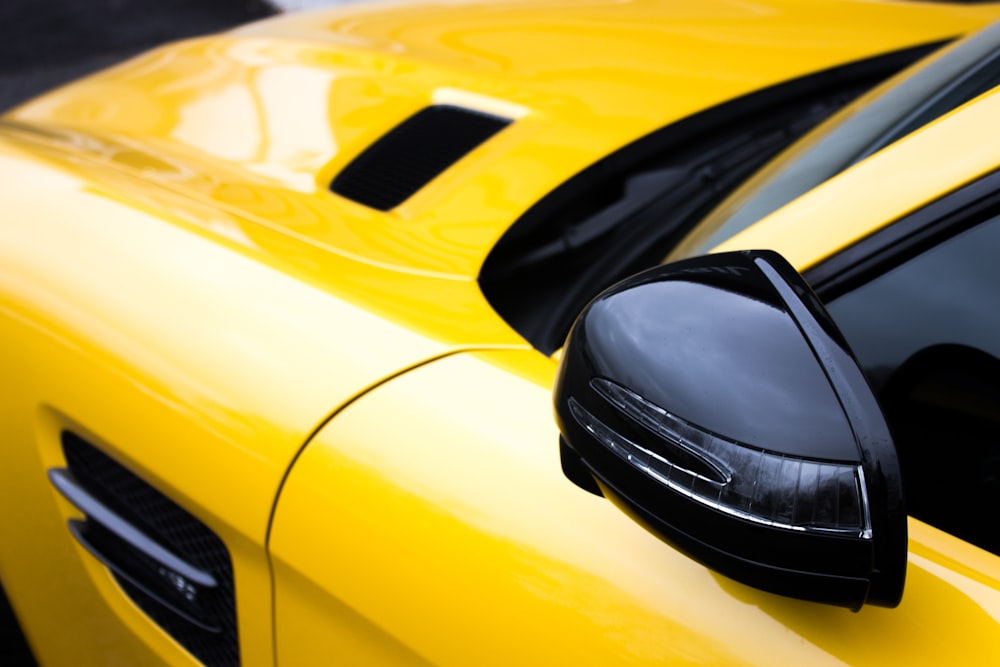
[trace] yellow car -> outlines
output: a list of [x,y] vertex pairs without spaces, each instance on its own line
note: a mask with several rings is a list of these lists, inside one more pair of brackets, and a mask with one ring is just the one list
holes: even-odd
[[[1000,489],[997,226],[998,27],[935,49],[987,25],[1000,7],[848,0],[582,2],[578,1],[357,6],[281,18],[162,48],[25,104],[0,118],[0,581],[40,665],[888,665],[995,664],[1000,654],[1000,537],[992,521]],[[788,144],[860,93],[932,51],[933,55],[838,113],[772,161]]]

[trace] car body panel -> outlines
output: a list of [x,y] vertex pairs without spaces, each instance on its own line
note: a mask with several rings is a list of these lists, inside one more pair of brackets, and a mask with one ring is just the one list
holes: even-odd
[[[145,178],[192,191],[219,208],[234,210],[348,256],[415,272],[475,277],[493,243],[527,207],[595,160],[655,130],[710,107],[780,82],[888,52],[953,37],[975,29],[997,15],[997,7],[950,7],[924,3],[715,1],[692,8],[676,2],[421,4],[386,9],[360,6],[268,21],[228,34],[169,46],[59,90],[11,112],[7,120],[44,127],[68,128],[128,148],[120,153],[148,153],[174,167],[156,169],[148,159],[138,165]],[[471,108],[513,118],[517,121],[393,211],[383,214],[327,193],[327,183],[356,155],[404,118],[432,103],[466,104]]]
[[[382,662],[562,662],[568,652],[584,661],[806,661],[833,655],[865,664],[874,630],[910,633],[925,616],[857,616],[766,596],[719,578],[653,539],[600,499],[585,495],[561,476],[549,392],[555,362],[535,352],[488,306],[475,281],[483,257],[519,214],[569,176],[631,140],[713,104],[807,72],[969,31],[998,12],[993,8],[854,2],[774,2],[706,3],[697,10],[634,2],[621,25],[608,25],[612,5],[533,7],[527,3],[403,11],[384,21],[365,7],[290,19],[161,49],[24,105],[0,120],[0,339],[1,523],[13,538],[0,549],[0,577],[43,664],[194,664],[194,660],[130,602],[105,570],[71,539],[65,521],[79,514],[47,483],[46,470],[64,464],[58,437],[63,428],[80,433],[216,530],[232,553],[243,664],[308,663],[318,654]],[[330,177],[387,129],[430,102],[452,102],[518,118],[517,122],[393,212],[378,213],[327,192]],[[941,608],[974,639],[994,607],[995,563],[972,548],[918,524],[914,553],[964,597],[944,595]],[[378,564],[398,546],[399,530],[454,546],[455,552],[379,581]],[[476,455],[498,475],[483,484],[433,451]],[[426,450],[375,466],[403,434]],[[359,477],[323,477],[347,454],[368,466]],[[915,644],[905,656],[943,662],[945,644]],[[796,262],[802,268],[828,250],[803,241]],[[995,653],[995,643],[962,645],[971,661]],[[341,549],[342,522],[354,522],[357,551]],[[587,46],[606,29],[618,46],[599,50]],[[487,635],[498,649],[493,657],[470,654]],[[367,508],[394,524],[369,525],[355,511]],[[850,229],[855,239],[882,223],[867,217]],[[719,55],[738,41],[740,69]],[[576,518],[565,532],[554,531],[559,512]],[[514,35],[512,22],[546,27]],[[858,633],[855,645],[841,646],[840,633]],[[596,66],[618,48],[615,67]],[[503,349],[475,359],[463,351]],[[394,471],[415,487],[395,487]],[[675,57],[650,58],[662,46]],[[649,25],[676,20],[673,31]]]
[[182,665],[190,659],[125,598],[106,570],[70,539],[65,520],[78,515],[47,483],[46,469],[64,465],[58,437],[63,428],[85,434],[101,448],[203,520],[222,537],[232,552],[246,665],[270,664],[270,575],[264,546],[274,497],[289,463],[312,431],[335,408],[377,380],[449,350],[447,346],[330,294],[239,234],[240,223],[220,212],[207,215],[182,197],[136,185],[134,175],[95,174],[93,165],[60,156],[50,161],[5,142],[0,149],[0,165],[7,188],[4,198],[5,224],[0,226],[0,364],[4,369],[0,400],[5,449],[0,475],[2,521],[17,548],[3,550],[0,574],[20,616],[36,620],[26,628],[39,659],[48,664],[84,664],[88,657],[112,654],[128,664],[151,664],[162,658]]
[[718,575],[665,545],[608,502],[567,483],[559,467],[558,431],[552,422],[549,395],[557,363],[532,350],[451,355],[387,382],[344,410],[317,435],[292,470],[278,504],[271,544],[276,586],[276,635],[279,664],[304,665],[335,658],[351,664],[468,665],[551,664],[904,665],[941,663],[991,664],[1000,649],[996,614],[1000,604],[1000,559],[911,518],[909,572],[903,603],[896,609],[868,607],[857,613],[757,591]]

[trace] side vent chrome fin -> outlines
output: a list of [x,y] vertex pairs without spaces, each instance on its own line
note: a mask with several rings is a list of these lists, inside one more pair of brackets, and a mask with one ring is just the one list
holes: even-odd
[[[101,544],[108,541],[107,535],[102,540],[93,534],[102,532],[86,521],[69,520],[69,531],[79,543],[98,560],[112,571],[117,578],[123,579],[144,593],[151,599],[184,620],[207,632],[214,634],[221,632],[221,628],[205,617],[203,612],[195,606],[199,590],[182,578],[163,567],[157,568],[157,573],[167,580],[159,585],[150,576],[153,572],[143,572],[124,564],[120,553],[115,553],[114,544]],[[183,606],[169,599],[174,591],[188,597],[188,604]],[[175,590],[157,590],[176,581]]]
[[85,521],[69,520],[69,529],[79,543],[117,576],[127,580],[165,608],[204,630],[214,633],[220,632],[220,627],[208,618],[198,603],[204,588],[217,589],[216,579],[210,574],[193,566],[162,547],[83,489],[67,469],[50,469],[48,475],[51,482],[59,492],[87,517]]
[[204,587],[217,588],[217,582],[213,576],[187,563],[149,538],[91,495],[77,483],[72,474],[67,469],[51,469],[48,475],[52,483],[60,493],[91,520],[99,524],[162,567],[170,570],[187,580]]

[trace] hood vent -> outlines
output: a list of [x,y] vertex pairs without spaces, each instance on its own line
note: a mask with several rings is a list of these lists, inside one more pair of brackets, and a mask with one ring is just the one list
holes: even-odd
[[378,210],[387,211],[399,205],[456,162],[509,124],[510,119],[448,105],[436,105],[425,108],[406,119],[365,150],[336,177],[331,185],[331,192]]

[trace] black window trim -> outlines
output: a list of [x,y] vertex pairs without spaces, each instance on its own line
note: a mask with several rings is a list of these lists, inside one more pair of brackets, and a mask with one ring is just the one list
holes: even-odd
[[[877,394],[901,460],[904,485],[907,490],[907,514],[922,521],[970,545],[1000,555],[1000,544],[995,533],[963,520],[961,510],[977,492],[987,492],[987,483],[995,473],[995,428],[989,431],[994,447],[989,449],[985,438],[969,438],[975,447],[964,450],[962,456],[968,468],[984,472],[977,481],[960,476],[963,487],[974,486],[968,497],[943,489],[934,476],[940,474],[952,480],[956,475],[939,472],[946,463],[937,461],[941,437],[920,438],[925,429],[939,433],[933,415],[946,411],[948,436],[963,440],[957,433],[978,434],[983,425],[971,426],[963,432],[953,418],[955,409],[933,399],[951,395],[940,387],[968,388],[974,385],[995,412],[998,359],[980,346],[970,347],[963,336],[945,336],[920,345],[897,364],[859,362]],[[821,300],[835,310],[837,299],[859,289],[862,294],[869,284],[898,268],[905,272],[907,263],[945,243],[963,243],[960,237],[986,227],[994,227],[1000,216],[1000,169],[980,176],[912,212],[845,249],[804,273]],[[919,402],[912,402],[906,389],[920,386],[914,379],[935,378],[939,384]],[[914,373],[917,368],[928,371],[921,363],[947,352],[947,363],[936,368],[947,368],[946,375]],[[923,273],[934,281],[938,274]],[[920,358],[917,367],[910,363]]]
[[804,277],[824,303],[828,303],[946,240],[1000,213],[1000,170],[996,170],[955,190],[871,234],[804,272]]

